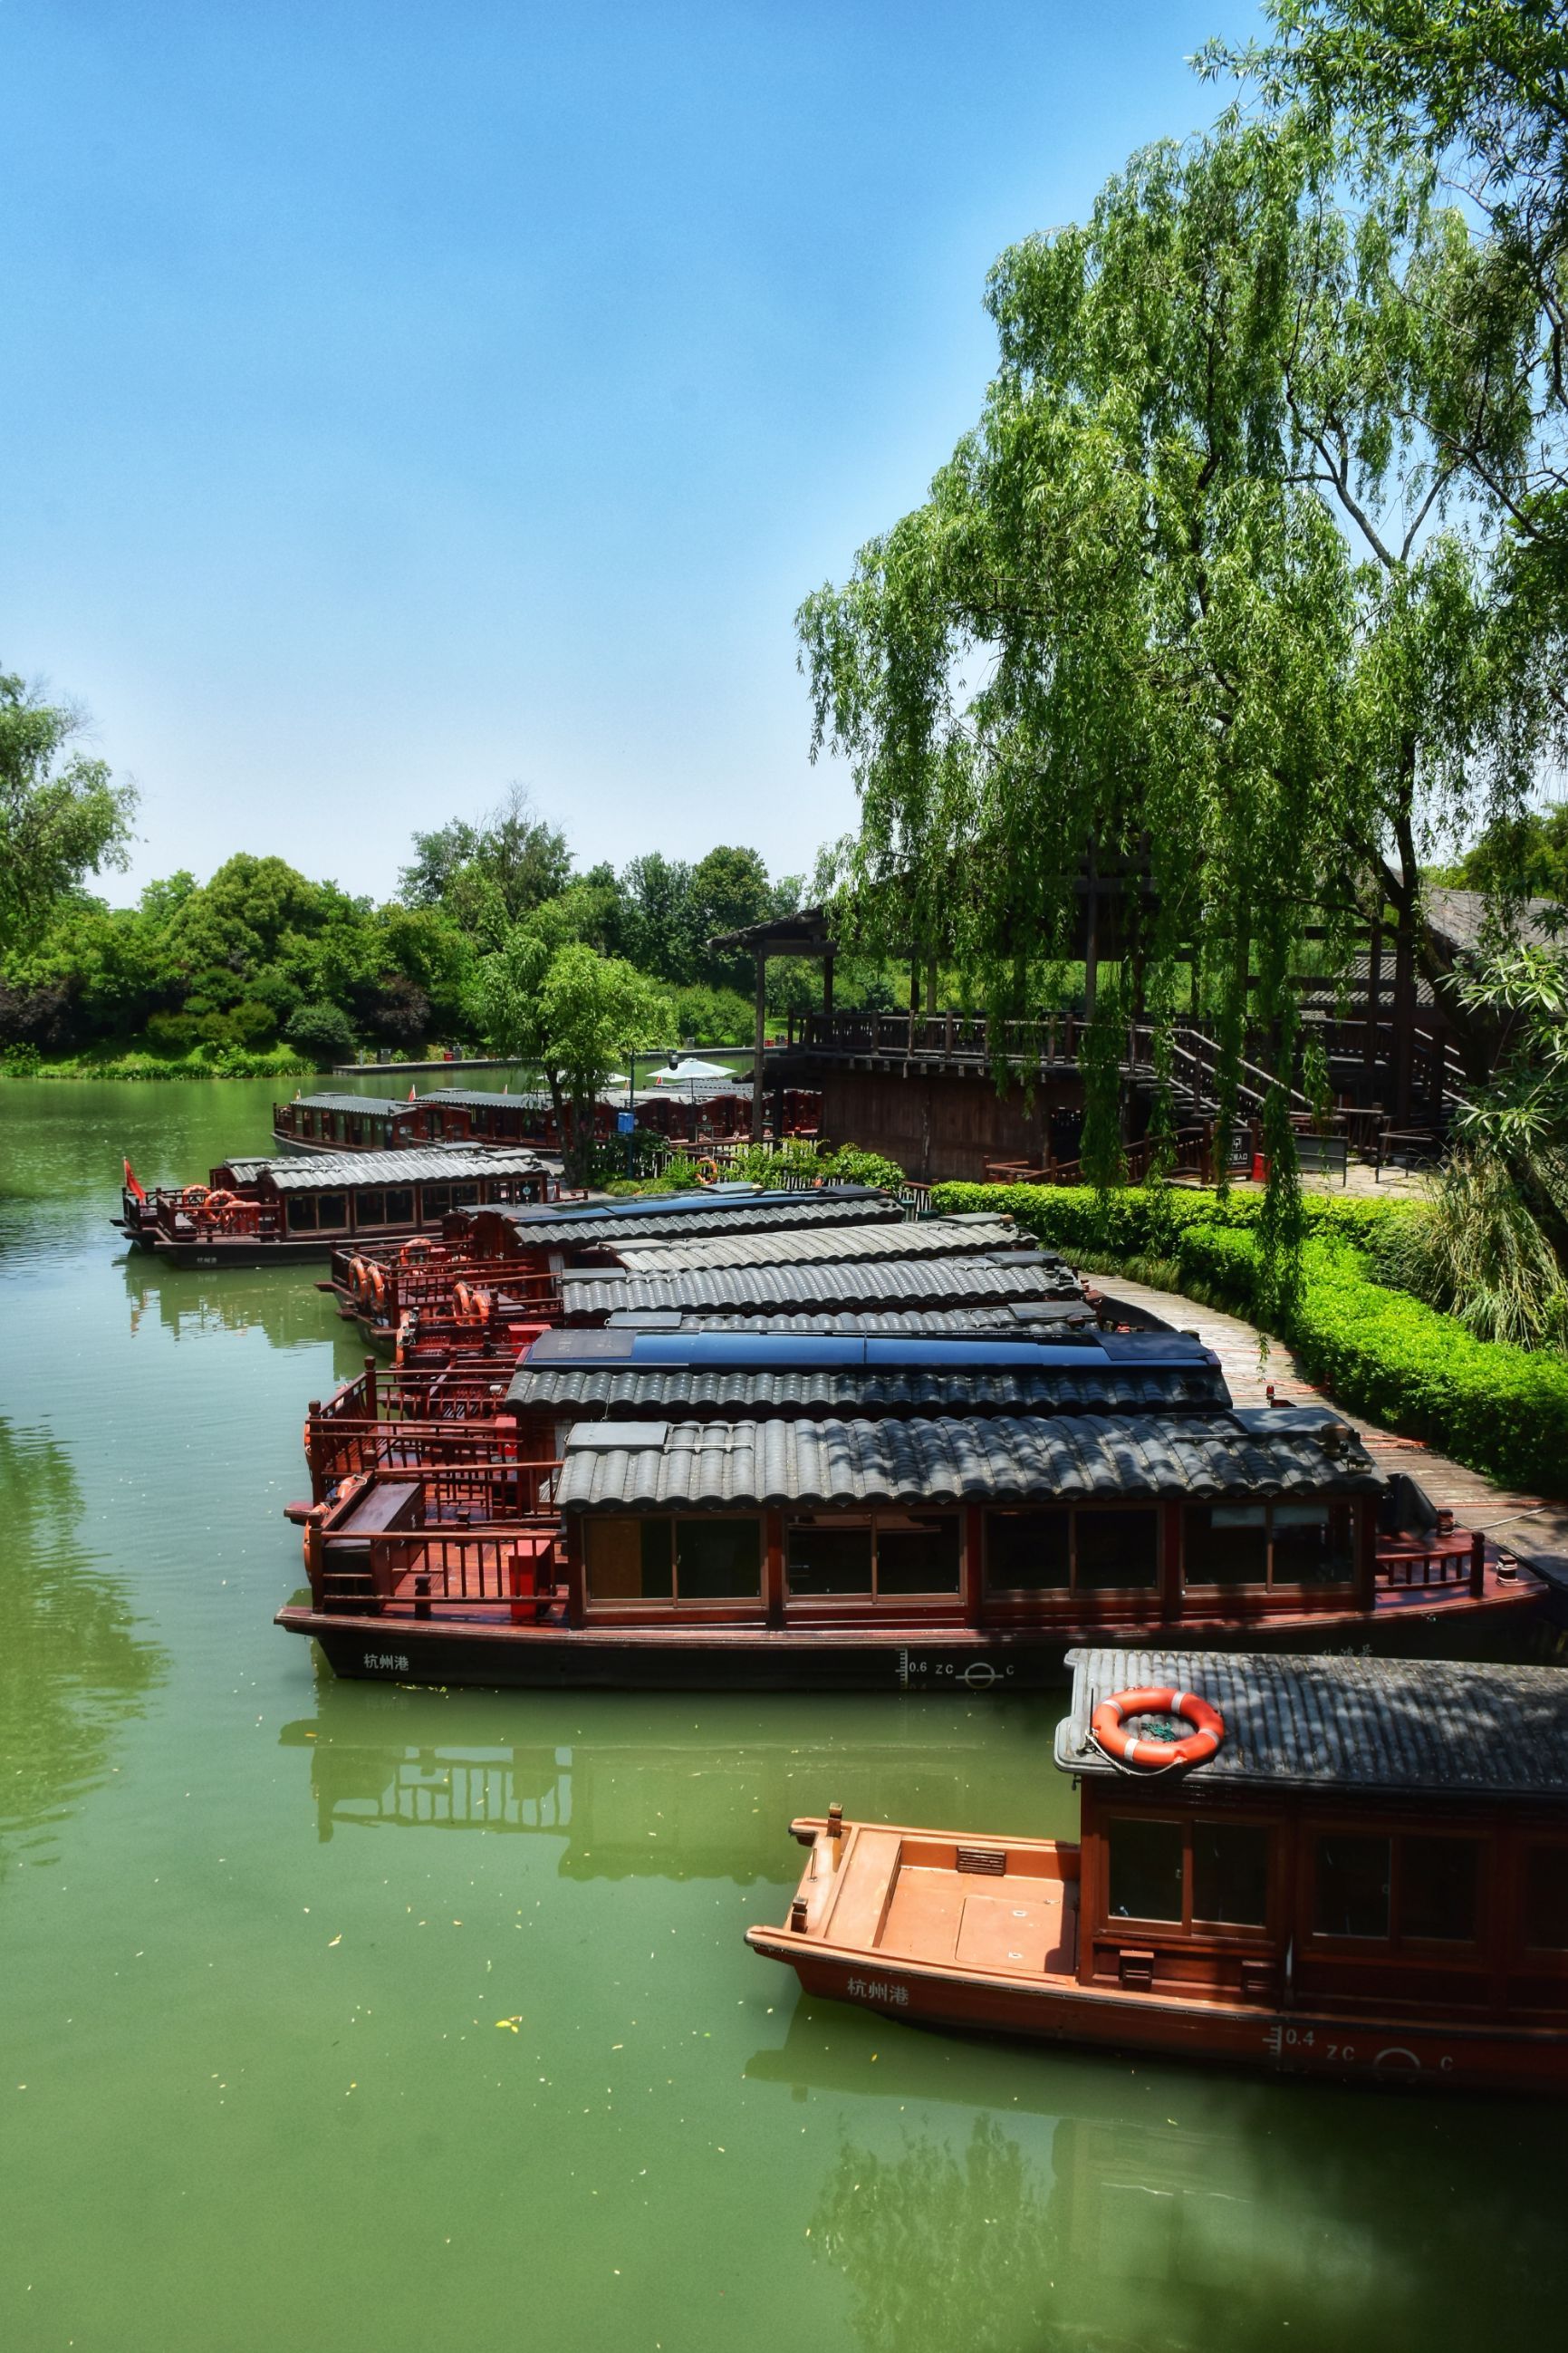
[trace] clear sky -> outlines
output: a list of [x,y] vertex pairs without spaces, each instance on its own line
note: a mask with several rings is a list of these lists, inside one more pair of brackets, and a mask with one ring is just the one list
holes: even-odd
[[0,9],[0,221],[8,347],[0,377],[0,662],[88,705],[97,749],[143,792],[133,873],[106,885],[114,899],[183,864],[203,876],[236,849],[275,850],[353,889],[388,893],[413,828],[485,810],[515,778],[567,832],[582,862],[752,842],[775,871],[798,871],[854,818],[845,772],[808,762],[808,698],[795,668],[794,609],[909,505],[979,407],[993,353],[981,300],[987,264],[1013,238],[1078,216],[1134,145],[1201,126],[1218,104],[1184,62],[1207,35],[1254,29],[1251,0],[709,0],[709,5],[344,0],[7,0]]

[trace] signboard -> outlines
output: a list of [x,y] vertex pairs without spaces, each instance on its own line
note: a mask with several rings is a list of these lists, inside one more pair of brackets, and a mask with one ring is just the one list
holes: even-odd
[[629,1135],[634,1134],[636,1126],[635,1113],[623,1111],[617,1113],[616,1122],[616,1130],[619,1134]]

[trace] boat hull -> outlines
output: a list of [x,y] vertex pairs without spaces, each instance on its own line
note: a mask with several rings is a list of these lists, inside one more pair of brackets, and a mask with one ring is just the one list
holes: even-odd
[[384,1616],[340,1614],[290,1604],[276,1615],[279,1626],[315,1640],[339,1677],[500,1688],[794,1689],[1002,1695],[1058,1687],[1069,1680],[1065,1653],[1084,1641],[1294,1651],[1317,1653],[1339,1648],[1395,1657],[1453,1656],[1469,1649],[1522,1657],[1542,1596],[1510,1597],[1508,1606],[1450,1602],[1440,1610],[1363,1613],[1233,1628],[1226,1637],[1212,1628],[1070,1628],[1008,1636],[966,1630],[767,1629],[759,1627],[624,1628],[514,1625],[502,1620],[416,1620],[402,1610]]
[[1568,2090],[1568,2037],[1555,2030],[1418,2024],[1394,2018],[1336,2020],[1330,2015],[1137,1998],[1065,1981],[1024,1983],[976,1978],[867,1953],[835,1952],[783,1931],[752,1928],[746,1937],[752,1949],[794,1969],[808,1993],[867,2008],[903,2022],[1202,2062],[1243,2064],[1274,2074],[1314,2076],[1346,2082],[1379,2081],[1435,2089],[1545,2093],[1559,2096]]

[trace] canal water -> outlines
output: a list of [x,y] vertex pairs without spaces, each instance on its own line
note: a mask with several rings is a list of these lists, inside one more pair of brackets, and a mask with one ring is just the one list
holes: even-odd
[[799,1997],[794,1979],[745,1950],[744,1926],[779,1917],[795,1876],[790,1815],[826,1808],[979,1831],[1071,1831],[1076,1804],[1048,1759],[1055,1705],[1010,1700],[502,1696],[336,1683],[271,1615],[301,1584],[298,1536],[279,1513],[301,1486],[300,1416],[361,1358],[309,1271],[175,1272],[127,1251],[111,1225],[123,1153],[146,1183],[198,1177],[222,1155],[268,1145],[267,1085],[0,1083],[0,2342],[12,2353],[264,2353],[320,2345],[340,2353],[1223,2353],[1252,2348],[1454,2348],[1558,2334],[1565,2280],[1561,2109],[1314,2086],[938,2037]]

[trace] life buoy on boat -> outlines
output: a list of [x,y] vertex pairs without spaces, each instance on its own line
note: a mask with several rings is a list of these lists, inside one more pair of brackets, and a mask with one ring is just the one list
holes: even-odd
[[386,1293],[386,1277],[384,1270],[379,1263],[372,1262],[369,1268],[369,1285],[375,1307],[379,1310],[384,1303]]
[[[1156,1769],[1196,1766],[1215,1755],[1225,1737],[1225,1723],[1219,1712],[1196,1694],[1168,1688],[1140,1687],[1110,1694],[1095,1708],[1090,1724],[1091,1736],[1102,1750],[1115,1761],[1138,1767]],[[1192,1733],[1173,1742],[1131,1735],[1124,1729],[1127,1719],[1146,1715],[1172,1715],[1194,1726]]]
[[353,1297],[363,1300],[368,1290],[369,1269],[367,1263],[362,1257],[356,1255],[351,1258],[348,1267],[348,1287]]
[[400,1265],[406,1267],[421,1262],[430,1256],[430,1245],[428,1241],[421,1238],[415,1238],[402,1245],[399,1255]]
[[187,1209],[200,1208],[208,1198],[209,1189],[205,1185],[195,1184],[184,1188],[180,1196],[181,1207]]
[[698,1160],[695,1166],[695,1173],[700,1180],[708,1184],[718,1184],[720,1172],[717,1162],[712,1157],[704,1157]]
[[216,1224],[225,1222],[230,1211],[238,1205],[238,1197],[232,1192],[219,1188],[207,1192],[202,1206],[202,1214]]

